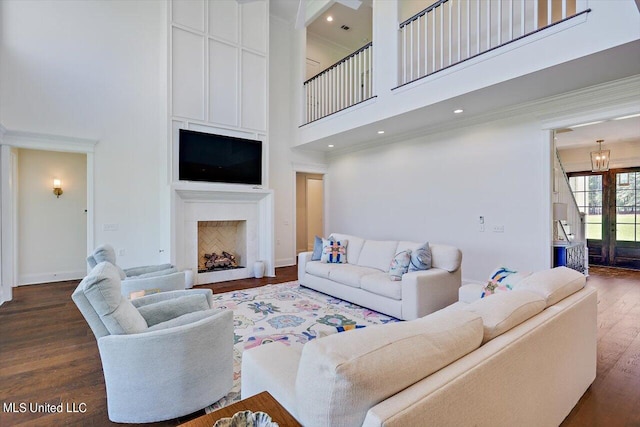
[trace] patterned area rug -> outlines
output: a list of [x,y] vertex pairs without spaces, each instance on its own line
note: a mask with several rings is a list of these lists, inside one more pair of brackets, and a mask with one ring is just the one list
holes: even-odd
[[250,289],[213,295],[214,307],[234,310],[235,331],[234,338],[234,385],[230,393],[206,409],[207,413],[240,400],[241,357],[244,350],[278,341],[289,346],[301,346],[309,341],[325,334],[377,324],[396,322],[396,319],[327,295],[299,286],[296,281]]

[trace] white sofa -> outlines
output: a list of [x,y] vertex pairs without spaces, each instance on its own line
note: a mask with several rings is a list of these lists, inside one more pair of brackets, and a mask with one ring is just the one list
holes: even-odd
[[369,327],[331,335],[308,342],[302,349],[274,343],[244,351],[242,359],[242,399],[267,390],[306,427],[323,426],[468,426],[558,426],[568,414],[596,377],[597,295],[593,288],[585,287],[585,277],[569,268],[560,267],[533,274],[515,290],[490,296],[469,304],[459,302],[421,319]]
[[456,248],[448,245],[430,244],[432,259],[432,269],[409,272],[403,275],[401,281],[391,281],[389,274],[389,268],[394,255],[408,249],[414,250],[425,243],[401,241],[385,241],[367,240],[355,236],[334,233],[330,236],[340,241],[347,241],[346,264],[334,264],[311,261],[312,252],[301,252],[298,257],[298,280],[301,285],[403,320],[415,319],[431,313],[457,301],[458,289],[461,285],[461,267],[462,253]]

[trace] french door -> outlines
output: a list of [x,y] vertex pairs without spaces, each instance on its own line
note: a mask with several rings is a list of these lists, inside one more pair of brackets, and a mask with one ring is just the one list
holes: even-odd
[[622,267],[640,269],[640,168],[617,169],[604,172],[580,172],[568,174],[573,193],[579,208],[585,214],[587,245],[589,249],[589,264]]

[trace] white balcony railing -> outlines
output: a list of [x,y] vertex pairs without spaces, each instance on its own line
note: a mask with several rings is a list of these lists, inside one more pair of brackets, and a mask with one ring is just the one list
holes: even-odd
[[372,43],[369,43],[325,70],[308,80],[304,84],[304,90],[306,98],[306,123],[314,121],[361,102],[373,97],[372,55],[373,51]]
[[585,0],[440,0],[400,24],[400,44],[399,85],[408,83],[456,64],[521,38],[574,16],[587,12]]

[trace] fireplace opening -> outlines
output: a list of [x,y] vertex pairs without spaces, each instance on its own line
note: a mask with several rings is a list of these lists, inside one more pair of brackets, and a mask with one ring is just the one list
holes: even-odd
[[246,255],[246,221],[198,221],[198,273],[203,273],[230,270],[244,268],[242,262]]

